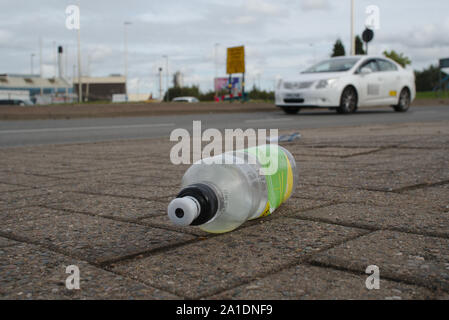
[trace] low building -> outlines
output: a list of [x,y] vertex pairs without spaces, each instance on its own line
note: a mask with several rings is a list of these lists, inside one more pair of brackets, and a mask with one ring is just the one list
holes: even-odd
[[51,79],[42,78],[37,75],[27,75],[5,74],[0,74],[0,91],[7,91],[15,90],[20,91],[28,91],[32,101],[36,101],[37,96],[46,96],[61,97],[70,96],[72,93],[72,86],[67,80],[60,78],[49,78]]
[[[114,75],[107,77],[81,77],[83,100],[86,101],[112,101],[113,94],[126,94],[126,81],[125,77],[118,75]],[[73,89],[75,94],[78,94],[79,87],[79,83],[78,79],[74,79],[74,85]]]

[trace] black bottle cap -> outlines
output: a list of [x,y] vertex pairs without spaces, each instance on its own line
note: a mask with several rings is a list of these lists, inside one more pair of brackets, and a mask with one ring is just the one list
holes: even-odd
[[214,190],[207,185],[199,183],[190,186],[184,189],[178,194],[177,198],[192,197],[196,199],[200,205],[201,209],[199,216],[191,223],[192,226],[196,226],[205,224],[214,218],[218,210],[218,200]]

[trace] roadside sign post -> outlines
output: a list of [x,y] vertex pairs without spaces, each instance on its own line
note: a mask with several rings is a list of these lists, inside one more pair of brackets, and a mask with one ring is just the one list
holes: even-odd
[[229,92],[231,97],[230,101],[232,102],[233,98],[232,95],[232,74],[241,73],[242,75],[242,100],[245,101],[245,71],[246,73],[245,64],[245,46],[240,46],[238,47],[227,48],[227,74],[229,74]]
[[363,41],[365,42],[366,46],[366,53],[368,56],[368,43],[372,41],[374,37],[374,33],[372,29],[366,28],[362,35]]
[[[439,59],[439,91],[443,92],[443,82],[444,80],[442,78],[442,69],[445,68],[449,68],[449,58]],[[444,89],[445,92],[447,87],[447,86],[445,86]]]

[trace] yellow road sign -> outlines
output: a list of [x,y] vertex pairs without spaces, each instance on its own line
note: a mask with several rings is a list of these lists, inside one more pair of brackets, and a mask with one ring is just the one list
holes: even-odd
[[238,47],[228,48],[227,53],[227,74],[244,73],[245,73],[245,53],[244,46],[242,46]]

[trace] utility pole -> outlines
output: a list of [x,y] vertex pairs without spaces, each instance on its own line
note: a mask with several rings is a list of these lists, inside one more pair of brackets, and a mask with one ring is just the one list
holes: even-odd
[[167,98],[167,102],[171,101],[170,100],[169,93],[169,78],[168,61],[168,55],[165,55],[162,57],[166,59],[166,86],[167,94],[166,92]]
[[91,74],[90,68],[91,64],[91,57],[90,53],[88,53],[87,60],[87,71],[86,88],[86,101],[89,101],[89,86]]
[[355,55],[355,38],[354,34],[355,20],[355,5],[354,0],[351,0],[351,33],[350,37],[351,49],[351,55]]
[[125,21],[124,24],[124,52],[125,76],[125,91],[126,101],[128,101],[128,41],[127,30],[127,26],[131,25],[133,23]]
[[[43,65],[42,48],[42,39],[40,36],[39,41],[39,52],[40,58],[39,56],[40,62],[40,77],[42,80],[43,76]],[[43,92],[42,81],[39,82],[41,83],[40,90],[40,96],[44,95],[43,94]]]
[[161,68],[159,68],[159,88],[160,92],[159,96],[161,101],[163,101],[163,96],[162,79],[162,73],[163,69]]
[[215,82],[218,77],[218,60],[217,62],[218,56],[218,51],[219,43],[215,43],[214,57],[215,75],[214,82],[215,96],[218,96],[218,91],[216,87]]
[[82,78],[81,53],[81,45],[80,28],[78,28],[77,33],[77,37],[78,57],[78,93],[79,103],[82,103],[83,99],[82,86]]
[[31,55],[31,74],[33,77],[34,73],[34,59],[35,55],[33,52]]

